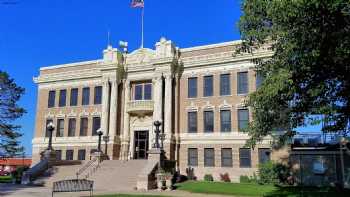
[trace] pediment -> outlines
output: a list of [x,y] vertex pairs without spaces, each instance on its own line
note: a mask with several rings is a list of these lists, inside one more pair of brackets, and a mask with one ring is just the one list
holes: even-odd
[[137,65],[150,63],[151,61],[155,56],[155,51],[151,49],[145,48],[141,48],[134,51],[127,56],[127,64],[130,65]]

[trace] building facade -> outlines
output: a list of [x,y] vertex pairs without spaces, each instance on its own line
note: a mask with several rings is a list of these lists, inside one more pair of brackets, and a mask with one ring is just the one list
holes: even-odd
[[112,160],[147,159],[147,151],[154,145],[155,137],[153,122],[157,120],[162,122],[161,130],[164,134],[162,143],[168,159],[176,161],[178,170],[185,175],[187,167],[192,167],[200,180],[204,174],[213,174],[214,179],[222,173],[228,173],[234,179],[242,175],[248,175],[255,171],[258,163],[271,159],[270,140],[266,139],[254,149],[244,148],[245,141],[249,137],[242,130],[252,118],[252,113],[244,104],[247,95],[255,90],[260,83],[251,60],[257,57],[270,57],[273,52],[263,47],[252,54],[235,54],[241,42],[237,41],[187,48],[177,48],[172,41],[162,38],[155,45],[155,49],[140,48],[128,54],[109,46],[103,53],[103,59],[46,67],[41,67],[39,76],[33,79],[38,86],[38,95],[35,133],[33,141],[33,163],[39,160],[41,151],[47,148],[48,140],[47,124],[53,122],[56,127],[53,137],[53,148],[57,151],[58,159],[67,160],[89,160],[91,152],[96,150],[98,140],[97,131],[100,127],[105,137],[102,148]]

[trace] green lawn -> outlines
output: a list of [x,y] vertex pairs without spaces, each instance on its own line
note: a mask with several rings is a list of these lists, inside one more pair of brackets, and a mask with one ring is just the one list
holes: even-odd
[[10,176],[0,176],[0,183],[8,183],[12,182],[12,177]]
[[350,197],[350,191],[342,191],[344,192],[335,191],[335,189],[325,188],[293,187],[279,187],[271,185],[264,185],[244,183],[227,183],[219,182],[190,181],[176,185],[177,189],[191,192],[196,193],[218,194],[238,196],[251,196],[280,197],[297,197],[301,196],[314,197],[333,197],[340,197],[344,196]]

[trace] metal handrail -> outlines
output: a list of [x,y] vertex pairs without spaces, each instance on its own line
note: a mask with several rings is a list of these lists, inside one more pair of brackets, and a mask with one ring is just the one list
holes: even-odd
[[79,175],[80,175],[93,165],[97,160],[98,162],[98,159],[96,158],[94,158],[88,162],[81,168],[76,172],[76,176],[78,180]]

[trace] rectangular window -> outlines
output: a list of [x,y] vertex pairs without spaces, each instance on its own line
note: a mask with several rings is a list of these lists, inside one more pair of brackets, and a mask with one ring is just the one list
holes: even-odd
[[237,90],[238,92],[236,93],[241,94],[247,94],[248,92],[248,72],[240,72],[236,73],[238,74],[238,81],[237,86],[238,84]]
[[82,96],[82,105],[89,105],[90,99],[90,88],[88,87],[84,87],[82,91],[83,91]]
[[80,124],[80,136],[87,136],[88,126],[88,118],[84,118],[86,117],[82,118],[81,117]]
[[98,128],[99,130],[101,126],[101,122],[100,117],[93,117],[93,121],[92,134],[94,136],[98,135],[97,134]]
[[73,160],[73,156],[74,152],[73,150],[66,150],[66,160]]
[[205,148],[204,151],[204,166],[207,167],[214,167],[215,165],[215,157],[214,148]]
[[197,77],[192,77],[194,78],[188,78],[188,98],[196,98],[197,96]]
[[232,167],[232,149],[230,148],[222,148],[221,151],[221,166],[224,167]]
[[56,160],[62,160],[62,151],[60,150],[56,150]]
[[197,112],[188,112],[188,132],[191,133],[196,133],[197,131]]
[[247,148],[240,148],[239,151],[240,163],[240,167],[243,168],[250,168],[251,166],[251,150]]
[[139,85],[135,85],[135,91],[134,100],[142,100],[143,90],[143,85],[141,84],[137,84]]
[[261,86],[264,79],[263,75],[257,72],[256,75],[256,89],[257,89]]
[[271,150],[268,148],[260,148],[258,149],[259,157],[259,163],[262,164],[267,162],[271,160]]
[[66,90],[60,90],[59,95],[59,107],[63,107],[66,106]]
[[230,132],[231,130],[231,111],[229,110],[221,110],[220,113],[220,118],[221,132]]
[[84,149],[80,149],[82,150],[78,150],[78,160],[85,160],[86,154],[86,150]]
[[213,132],[214,130],[214,112],[212,111],[204,111],[204,132]]
[[52,90],[53,91],[49,91],[48,100],[48,108],[51,108],[55,106],[55,97],[56,91]]
[[238,127],[239,131],[241,131],[246,128],[247,128],[249,121],[249,113],[248,109],[239,109],[238,112]]
[[220,95],[229,95],[231,94],[230,79],[230,74],[221,74],[220,77]]
[[102,102],[102,86],[96,86],[94,89],[94,103],[95,105],[103,103]]
[[76,126],[76,119],[74,118],[70,118],[68,124],[68,137],[70,137],[75,136]]
[[45,137],[50,137],[50,133],[48,129],[48,125],[51,123],[53,123],[53,120],[51,119],[47,119],[46,122],[44,129],[45,127]]
[[198,152],[197,148],[189,148],[188,151],[188,166],[198,166]]
[[205,76],[204,79],[204,83],[203,96],[206,97],[213,96],[213,76]]
[[144,100],[152,100],[152,84],[148,83],[149,84],[145,84],[144,87]]
[[57,124],[56,137],[63,137],[64,133],[64,119],[57,119]]
[[70,101],[70,106],[77,106],[78,98],[78,90],[77,88],[73,88],[72,90],[71,88]]

